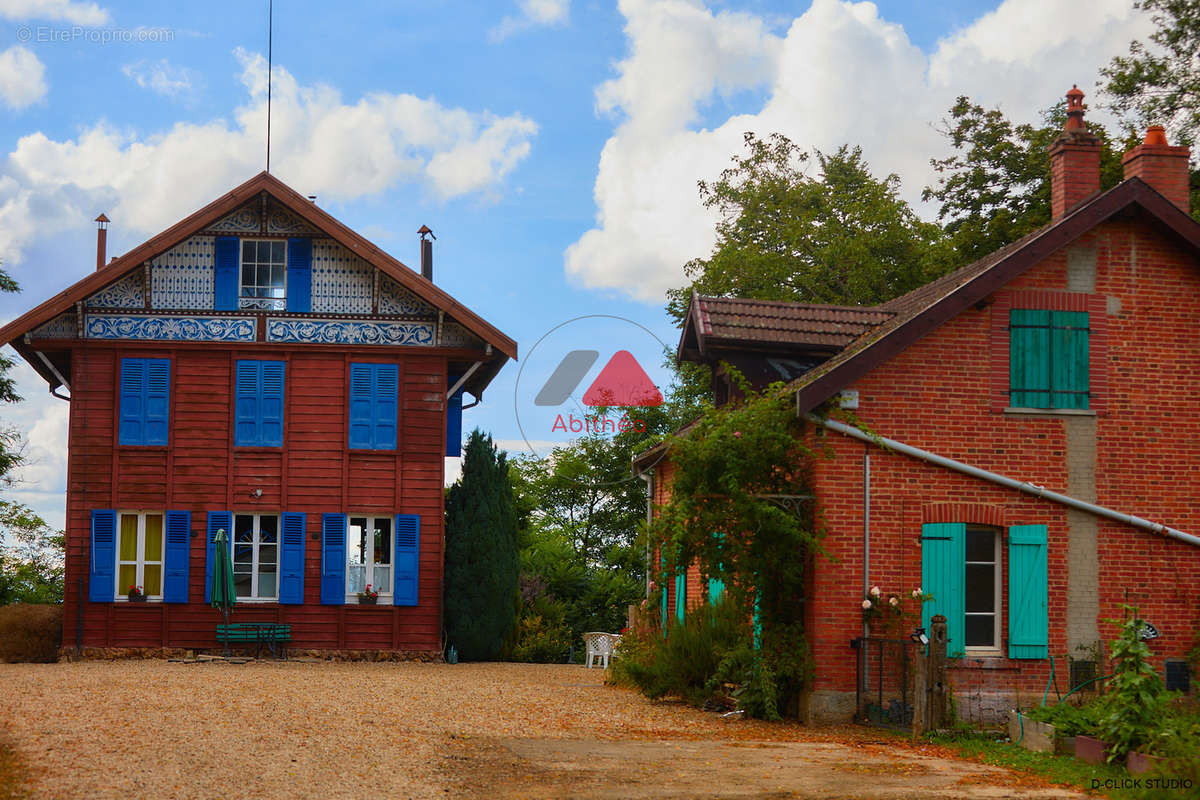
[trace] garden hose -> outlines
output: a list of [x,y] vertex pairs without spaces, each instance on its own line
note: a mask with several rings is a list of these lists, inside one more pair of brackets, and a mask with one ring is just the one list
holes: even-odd
[[1045,707],[1048,691],[1055,678],[1055,669],[1053,656],[1049,655],[1050,667],[1050,677],[1046,685],[1041,704],[1042,707]]

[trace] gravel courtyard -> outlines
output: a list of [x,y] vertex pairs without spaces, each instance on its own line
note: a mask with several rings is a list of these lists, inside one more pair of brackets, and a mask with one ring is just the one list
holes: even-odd
[[993,767],[943,758],[854,726],[826,730],[729,719],[670,703],[652,703],[632,692],[601,685],[601,672],[576,666],[473,664],[304,663],[300,662],[184,663],[148,660],[0,666],[0,732],[30,768],[34,798],[238,798],[625,797],[1060,798],[1074,795]]

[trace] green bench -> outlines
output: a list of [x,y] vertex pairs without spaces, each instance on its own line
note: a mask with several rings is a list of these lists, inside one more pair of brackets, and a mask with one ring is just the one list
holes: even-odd
[[234,644],[256,645],[255,657],[259,656],[265,644],[276,659],[282,655],[286,660],[285,644],[291,640],[289,624],[248,622],[248,623],[217,624],[217,640],[225,645]]

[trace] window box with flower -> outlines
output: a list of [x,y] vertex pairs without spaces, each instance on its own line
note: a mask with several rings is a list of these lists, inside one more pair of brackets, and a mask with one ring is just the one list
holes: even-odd
[[358,603],[364,605],[377,605],[379,594],[378,590],[374,589],[372,584],[367,584],[362,592],[357,592]]
[[132,584],[128,587],[127,594],[127,598],[129,602],[146,602],[147,598],[143,591],[142,586]]

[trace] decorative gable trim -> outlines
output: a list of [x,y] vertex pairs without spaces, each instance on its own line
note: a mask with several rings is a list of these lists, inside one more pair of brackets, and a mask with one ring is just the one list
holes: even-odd
[[85,305],[90,308],[143,308],[145,304],[144,271],[134,271],[125,277],[93,295],[85,301]]

